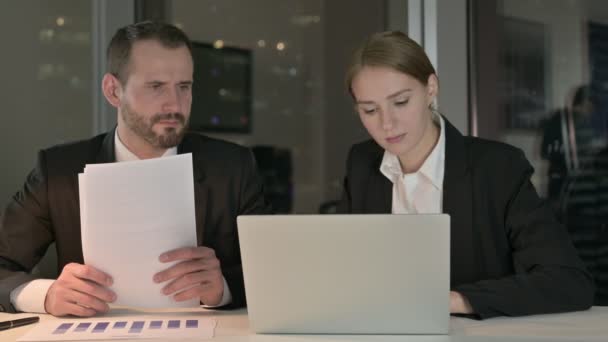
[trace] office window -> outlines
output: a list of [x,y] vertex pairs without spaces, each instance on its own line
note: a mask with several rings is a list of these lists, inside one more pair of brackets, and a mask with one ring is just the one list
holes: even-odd
[[[385,1],[305,0],[183,0],[165,2],[168,7],[166,18],[185,30],[193,40],[214,48],[226,58],[234,58],[240,64],[250,61],[250,75],[243,74],[244,68],[236,68],[233,77],[218,80],[229,85],[193,98],[192,128],[204,133],[252,147],[265,177],[270,198],[281,212],[316,213],[324,202],[336,199],[340,196],[346,156],[350,145],[367,138],[343,84],[344,74],[349,55],[364,38],[373,32],[384,30],[386,24]],[[247,75],[251,81],[250,115],[242,115],[247,101],[234,101],[218,105],[218,98],[237,99],[248,94],[242,84],[232,82],[236,79],[245,80]],[[200,68],[209,68],[202,59]]]
[[608,72],[608,2],[600,0],[573,1],[565,0],[493,0],[489,1],[474,1],[473,56],[477,62],[473,67],[476,114],[473,121],[478,136],[501,140],[521,148],[536,170],[532,180],[540,194],[548,200],[558,217],[567,228],[580,255],[594,276],[597,285],[596,304],[608,305]]
[[91,96],[91,1],[66,0],[46,1],[22,0],[0,3],[0,20],[3,24],[0,37],[3,43],[0,71],[4,81],[0,84],[2,96],[0,151],[2,155],[0,185],[0,207],[4,207],[12,195],[21,187],[27,174],[34,166],[37,150],[51,145],[90,136],[92,131]]

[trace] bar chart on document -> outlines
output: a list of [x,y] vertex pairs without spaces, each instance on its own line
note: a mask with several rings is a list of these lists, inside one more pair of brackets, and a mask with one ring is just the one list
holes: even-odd
[[213,337],[216,323],[215,319],[202,319],[194,317],[128,317],[121,318],[88,320],[84,319],[65,320],[67,319],[40,322],[25,335],[17,340],[22,342],[45,341],[74,341],[120,339],[179,339],[188,338],[207,339]]

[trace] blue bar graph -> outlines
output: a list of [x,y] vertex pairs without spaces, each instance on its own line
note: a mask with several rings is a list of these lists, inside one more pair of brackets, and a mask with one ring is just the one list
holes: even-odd
[[129,333],[141,333],[145,323],[145,321],[134,321],[129,330]]
[[74,330],[74,332],[84,332],[90,327],[92,323],[88,322],[82,322],[84,323],[79,323]]
[[93,329],[92,333],[103,333],[108,326],[109,324],[109,322],[98,322]]
[[149,328],[152,329],[160,329],[162,326],[163,321],[151,321],[150,324]]
[[124,329],[127,325],[128,322],[126,321],[117,321],[119,322],[115,322],[112,328],[113,329]]
[[63,334],[67,332],[73,325],[73,323],[62,323],[64,324],[60,324],[53,332],[53,334]]
[[[194,336],[201,327],[201,322],[197,319],[157,319],[147,320],[133,320],[115,321],[106,319],[106,321],[82,321],[59,323],[50,327],[48,331],[53,335],[62,335],[55,338],[70,340],[81,339],[101,339],[112,336],[112,338],[119,336],[125,337],[125,333],[138,337],[145,337],[148,333],[152,334],[156,333],[169,334],[183,334],[187,329],[190,335]],[[95,338],[94,336],[87,334],[95,334]]]

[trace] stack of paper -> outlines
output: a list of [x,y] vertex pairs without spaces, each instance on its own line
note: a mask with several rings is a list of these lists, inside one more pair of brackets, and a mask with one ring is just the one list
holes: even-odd
[[162,253],[181,247],[196,246],[196,231],[192,161],[191,153],[174,156],[138,161],[104,164],[92,164],[85,167],[84,173],[79,174],[79,183],[82,245],[85,264],[90,265],[112,276],[115,283],[110,287],[117,295],[116,305],[153,308],[180,307],[193,307],[199,305],[199,300],[176,303],[171,296],[162,295],[161,290],[167,283],[159,284],[153,283],[153,275],[158,272],[167,269],[172,263],[161,263],[158,258]]

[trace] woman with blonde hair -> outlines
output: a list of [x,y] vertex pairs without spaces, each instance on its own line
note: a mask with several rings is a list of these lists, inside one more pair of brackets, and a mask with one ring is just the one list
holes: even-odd
[[539,197],[530,181],[533,169],[521,150],[506,144],[463,135],[444,117],[435,110],[433,105],[439,91],[439,81],[432,65],[422,48],[402,32],[385,32],[372,35],[355,53],[347,72],[346,83],[360,118],[372,139],[353,146],[349,152],[343,197],[338,210],[348,213],[448,213],[451,218],[451,277],[450,312],[457,314],[470,314],[479,319],[502,315],[514,316],[588,309],[592,305],[594,290],[592,279],[577,254],[565,230],[557,221],[549,208]]

